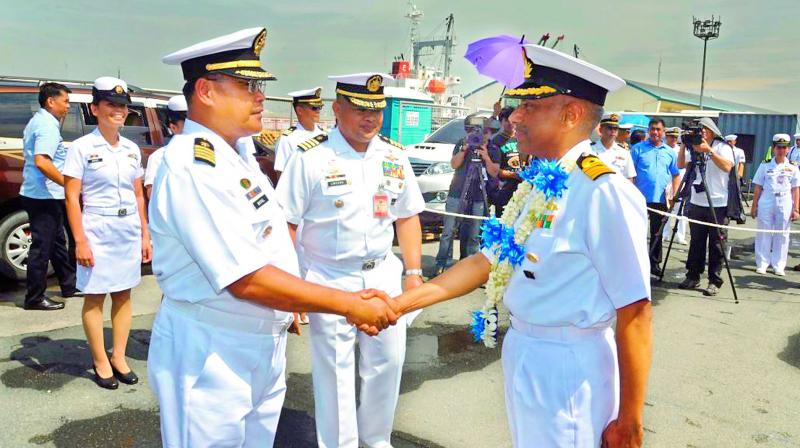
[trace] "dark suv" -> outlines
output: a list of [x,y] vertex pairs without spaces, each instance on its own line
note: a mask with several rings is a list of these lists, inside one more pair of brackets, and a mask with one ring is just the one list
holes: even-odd
[[[38,86],[46,80],[0,77],[0,275],[15,279],[25,279],[28,251],[31,240],[27,215],[22,209],[19,192],[22,181],[22,140],[24,127],[38,108]],[[144,158],[164,143],[168,132],[165,127],[166,107],[168,95],[150,93],[130,85],[133,104],[129,107],[130,113],[121,134],[138,144],[142,150]],[[61,132],[65,142],[70,142],[92,131],[96,126],[96,120],[89,110],[91,99],[91,83],[57,81],[69,87],[73,92],[70,96],[71,108],[63,123]]]

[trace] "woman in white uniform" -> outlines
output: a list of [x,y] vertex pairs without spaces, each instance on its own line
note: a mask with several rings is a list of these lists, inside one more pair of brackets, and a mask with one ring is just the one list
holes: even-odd
[[[152,252],[143,198],[141,153],[138,145],[118,134],[128,115],[129,95],[125,81],[110,77],[101,77],[96,80],[93,87],[93,103],[89,106],[99,125],[93,132],[74,141],[64,166],[66,205],[69,222],[76,241],[77,286],[85,295],[82,317],[84,329],[93,359],[95,380],[100,387],[115,389],[119,386],[117,380],[134,385],[139,379],[126,363],[125,354],[132,319],[130,290],[140,282],[140,264],[150,260]],[[106,353],[103,335],[103,304],[107,293],[112,297],[112,321],[113,351],[110,359]]]
[[[790,138],[788,134],[776,134],[773,138],[773,159],[761,163],[753,179],[755,186],[751,215],[756,219],[758,229],[775,230],[789,230],[791,222],[798,218],[800,175],[799,168],[788,161],[787,155]],[[755,239],[756,273],[766,274],[767,268],[771,265],[776,275],[784,277],[789,245],[789,232],[780,233],[757,233]]]

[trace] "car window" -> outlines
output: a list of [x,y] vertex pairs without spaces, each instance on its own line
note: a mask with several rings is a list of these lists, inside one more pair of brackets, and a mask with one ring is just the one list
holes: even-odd
[[61,130],[61,135],[65,142],[70,142],[84,135],[84,134],[80,117],[80,113],[81,105],[78,103],[71,103],[71,108],[64,119]]
[[[129,139],[138,145],[151,145],[152,141],[144,106],[139,104],[128,105],[129,113],[124,126],[120,131],[121,135]],[[81,108],[85,123],[90,129],[88,132],[97,126],[97,118],[92,114],[88,104],[83,104]]]
[[425,141],[427,143],[437,143],[456,144],[458,141],[466,136],[463,125],[464,121],[463,119],[454,119],[449,122],[429,136]]
[[39,108],[37,93],[2,93],[0,96],[0,137],[15,138],[22,138],[24,129],[30,119]]

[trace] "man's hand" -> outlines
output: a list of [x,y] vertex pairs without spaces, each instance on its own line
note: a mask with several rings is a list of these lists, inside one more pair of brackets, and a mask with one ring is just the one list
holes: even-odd
[[[757,218],[757,205],[754,203],[751,208],[751,215],[753,219]],[[792,215],[793,217],[794,215],[794,211]]]
[[604,431],[602,437],[602,443],[601,448],[637,448],[642,447],[644,435],[644,429],[642,424],[638,422],[630,422],[618,420],[611,421]]
[[792,221],[796,221],[799,217],[800,219],[800,214],[797,210],[793,210],[790,218],[791,220]]
[[76,241],[76,260],[79,265],[87,267],[94,267],[94,260],[92,251],[88,242],[84,241],[85,242],[77,243]]
[[[295,334],[299,336],[301,335],[300,318],[300,313],[295,312],[293,315],[294,318],[292,323],[288,329],[288,332],[291,333]],[[301,313],[304,314],[306,313]]]
[[142,239],[142,263],[149,263],[152,259],[152,255],[153,251],[151,242],[150,237],[146,235]]
[[383,291],[372,289],[368,289],[357,293],[353,293],[353,299],[351,307],[346,314],[347,321],[373,337],[377,332],[397,323],[398,316],[389,305],[391,298]]
[[698,145],[693,145],[693,149],[698,152],[705,153],[709,153],[713,150],[712,149],[709,145],[705,139],[702,139],[702,143]]
[[481,157],[482,160],[486,161],[487,159],[491,160],[489,156],[488,151],[487,145],[484,144],[476,149],[476,154]]
[[403,277],[402,285],[403,291],[408,291],[417,287],[421,286],[424,282],[423,278],[418,275],[411,275]]

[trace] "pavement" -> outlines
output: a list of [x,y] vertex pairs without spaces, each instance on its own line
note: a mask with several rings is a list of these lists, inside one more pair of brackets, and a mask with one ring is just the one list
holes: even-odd
[[[653,287],[655,353],[645,412],[646,447],[800,447],[800,295],[797,289],[800,273],[787,270],[787,277],[755,274],[753,263],[753,234],[735,230],[731,236],[735,249],[731,266],[740,303],[735,304],[728,281],[716,298],[704,297],[700,291],[679,291],[676,286],[682,279],[687,246],[674,246],[663,283]],[[157,403],[146,382],[146,361],[152,321],[162,295],[146,266],[142,282],[133,292],[134,318],[128,352],[129,363],[143,381],[111,391],[98,388],[92,381],[91,361],[80,321],[81,298],[67,299],[65,310],[50,312],[25,311],[20,308],[24,294],[23,284],[0,283],[0,406],[5,416],[0,424],[0,447],[160,447]],[[408,350],[393,437],[394,447],[465,447],[510,446],[503,399],[503,384],[499,349],[489,349],[472,342],[467,327],[469,310],[479,307],[485,296],[481,288],[463,298],[431,307],[418,317],[409,331]],[[315,447],[315,441],[308,332],[288,338],[288,389],[276,442],[277,447]],[[438,242],[423,244],[424,266],[431,269]],[[790,266],[800,261],[800,246],[790,248]],[[50,289],[54,296],[59,289],[53,284]],[[111,338],[108,321],[106,341]],[[507,326],[507,314],[500,317]]]

